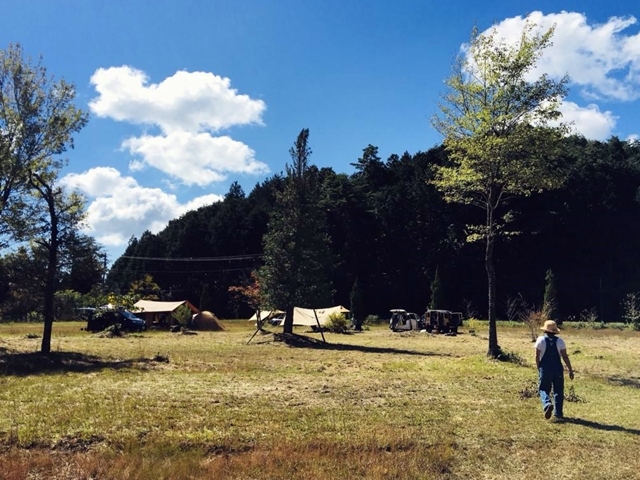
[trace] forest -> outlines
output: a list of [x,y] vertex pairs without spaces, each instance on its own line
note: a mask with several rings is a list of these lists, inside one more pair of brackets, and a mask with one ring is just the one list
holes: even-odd
[[449,89],[431,123],[445,140],[425,152],[394,154],[382,160],[375,145],[367,144],[359,158],[346,159],[354,169],[351,175],[313,164],[308,129],[303,129],[289,151],[291,158],[284,171],[256,184],[248,194],[235,181],[222,200],[182,215],[157,233],[147,231],[131,239],[123,255],[110,265],[102,247],[81,229],[86,214],[84,198],[61,187],[58,181],[66,161],[58,157],[73,146],[73,136],[87,124],[88,114],[74,105],[75,87],[49,76],[41,64],[31,65],[18,45],[0,52],[0,98],[7,104],[0,117],[0,301],[0,319],[44,321],[43,351],[49,351],[52,321],[71,316],[77,307],[131,302],[132,298],[187,301],[224,319],[249,317],[257,307],[291,310],[296,306],[314,309],[343,304],[362,320],[371,315],[387,318],[390,309],[399,308],[421,314],[428,306],[463,312],[464,316],[490,320],[490,355],[498,354],[495,317],[514,320],[519,312],[549,308],[547,294],[552,291],[554,319],[611,322],[629,320],[629,307],[640,319],[640,141],[612,137],[606,141],[588,140],[557,121],[561,116],[558,101],[566,95],[567,77],[552,82],[544,75],[532,83],[524,77],[551,40],[554,29],[535,35],[530,24],[518,46],[495,49],[500,41],[492,36],[471,36],[473,63],[462,57],[445,83]]
[[[426,152],[379,157],[377,147],[369,144],[353,165],[356,172],[350,175],[310,165],[309,172],[318,182],[320,194],[313,215],[324,215],[326,232],[313,231],[308,234],[329,237],[333,304],[349,305],[354,288],[359,290],[368,314],[386,317],[392,307],[423,313],[431,301],[431,284],[438,277],[444,307],[472,316],[486,319],[486,279],[482,241],[469,241],[469,225],[483,222],[481,212],[472,206],[446,202],[432,183],[435,167],[448,162],[445,149],[438,145]],[[612,138],[603,143],[576,136],[565,138],[559,173],[564,179],[560,188],[512,199],[500,220],[500,231],[495,250],[498,317],[511,317],[514,301],[530,308],[541,308],[547,271],[552,271],[557,291],[557,310],[560,319],[621,321],[621,305],[626,295],[640,290],[640,144]],[[106,278],[108,288],[124,294],[147,273],[159,287],[159,295],[163,300],[184,299],[223,318],[245,318],[253,313],[248,305],[229,291],[229,287],[250,284],[252,272],[263,266],[264,239],[277,194],[283,190],[286,177],[280,173],[258,184],[247,194],[234,182],[223,201],[187,213],[156,234],[146,232],[131,240],[123,255],[115,261]]]

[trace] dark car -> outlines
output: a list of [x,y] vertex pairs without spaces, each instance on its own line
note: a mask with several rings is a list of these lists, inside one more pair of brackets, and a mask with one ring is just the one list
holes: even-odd
[[139,332],[146,329],[146,324],[144,320],[138,317],[133,313],[126,309],[122,308],[108,308],[102,307],[94,310],[92,315],[87,319],[87,330],[93,332],[102,331],[111,326],[117,324],[124,330],[131,332]]
[[425,313],[426,328],[429,333],[433,332],[449,334],[458,334],[458,327],[462,325],[462,312],[454,312],[447,310],[434,310],[428,309]]

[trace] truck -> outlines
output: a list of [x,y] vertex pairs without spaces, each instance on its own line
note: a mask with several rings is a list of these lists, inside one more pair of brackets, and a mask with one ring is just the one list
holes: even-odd
[[424,316],[424,320],[426,325],[426,329],[429,333],[433,332],[437,333],[452,334],[458,334],[458,327],[462,325],[462,312],[455,312],[448,310],[427,309]]

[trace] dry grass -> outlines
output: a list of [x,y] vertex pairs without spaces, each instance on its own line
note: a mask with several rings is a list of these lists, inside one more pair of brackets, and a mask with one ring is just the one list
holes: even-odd
[[545,422],[536,396],[525,393],[536,390],[531,338],[527,328],[501,325],[499,340],[512,362],[486,360],[486,332],[478,321],[471,336],[464,327],[458,337],[411,333],[392,333],[383,326],[353,335],[326,334],[328,345],[315,333],[305,337],[259,334],[247,345],[253,331],[250,322],[226,321],[224,332],[204,332],[191,336],[158,331],[119,338],[104,338],[81,331],[78,323],[55,324],[52,356],[38,354],[40,325],[0,325],[0,479],[206,479],[417,479],[434,478],[453,479],[548,478],[550,458],[544,452],[553,452],[553,477],[564,479],[633,478],[640,469],[640,405],[637,355],[640,345],[640,333],[627,330],[568,330],[563,333],[577,374],[571,402],[566,403],[567,423]]

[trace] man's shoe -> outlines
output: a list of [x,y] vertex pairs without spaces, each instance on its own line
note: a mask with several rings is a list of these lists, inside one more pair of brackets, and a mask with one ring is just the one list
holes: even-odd
[[553,412],[553,405],[551,404],[549,404],[544,407],[544,413],[545,419],[549,420]]

